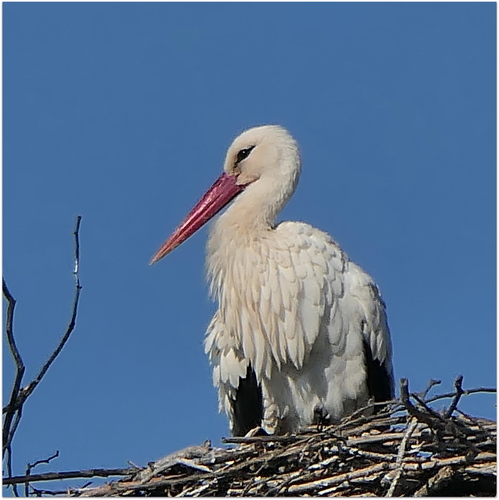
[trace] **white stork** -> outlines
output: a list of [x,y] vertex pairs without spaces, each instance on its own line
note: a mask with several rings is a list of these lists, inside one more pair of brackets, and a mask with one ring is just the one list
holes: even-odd
[[393,397],[393,379],[390,336],[383,299],[373,279],[353,262],[329,235],[307,224],[299,222],[275,222],[276,217],[295,191],[301,168],[298,145],[288,131],[276,124],[246,130],[234,140],[226,155],[224,171],[153,258],[151,263],[156,262],[182,243],[230,202],[234,201],[212,226],[207,247],[207,271],[211,293],[220,306],[206,330],[205,349],[213,366],[213,380],[219,395],[219,409],[228,415],[233,435],[243,435],[258,426],[270,434],[292,432],[319,419],[335,421],[371,401],[386,401]]

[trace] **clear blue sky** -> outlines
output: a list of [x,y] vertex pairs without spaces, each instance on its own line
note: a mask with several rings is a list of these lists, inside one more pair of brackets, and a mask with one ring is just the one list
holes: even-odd
[[[18,305],[15,332],[31,378],[67,327],[73,294],[73,228],[76,214],[81,214],[81,307],[74,336],[28,404],[14,444],[16,472],[22,473],[26,463],[60,450],[61,457],[43,470],[126,466],[126,459],[142,465],[177,449],[229,434],[225,417],[219,414],[209,366],[202,345],[205,328],[214,311],[204,280],[205,228],[155,267],[147,266],[151,256],[220,172],[226,148],[237,133],[250,126],[277,122],[288,128],[302,145],[303,171],[300,186],[281,218],[306,221],[332,234],[350,256],[375,278],[387,304],[393,339],[396,378],[409,377],[412,390],[422,390],[430,377],[444,380],[441,391],[449,390],[456,375],[463,374],[465,387],[496,385],[495,294],[495,138],[495,3],[170,4],[166,3],[4,3],[3,159],[4,169],[4,274]],[[490,396],[469,398],[462,408],[480,416],[495,417],[495,398]],[[4,347],[4,400],[12,379],[12,363]]]

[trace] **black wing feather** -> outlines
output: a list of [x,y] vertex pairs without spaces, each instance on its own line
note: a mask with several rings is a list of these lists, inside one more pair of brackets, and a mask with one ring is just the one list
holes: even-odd
[[246,378],[240,378],[235,400],[233,402],[234,419],[233,432],[234,436],[244,436],[251,430],[256,427],[260,426],[263,416],[263,405],[261,388],[257,381],[255,374],[251,366],[248,366]]
[[392,400],[394,393],[393,382],[391,374],[386,368],[385,364],[374,358],[371,350],[367,342],[364,340],[364,350],[367,373],[367,383],[369,395],[376,402],[382,402]]

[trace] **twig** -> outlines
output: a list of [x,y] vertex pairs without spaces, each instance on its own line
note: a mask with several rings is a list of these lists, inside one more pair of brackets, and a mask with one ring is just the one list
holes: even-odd
[[60,353],[69,339],[76,325],[76,320],[80,295],[82,287],[81,287],[79,279],[79,257],[80,253],[79,242],[79,230],[82,216],[77,216],[76,225],[75,229],[73,233],[75,240],[74,263],[75,292],[70,320],[65,332],[58,345],[33,381],[24,389],[24,400],[31,395],[31,394],[39,384],[48,370]]
[[34,495],[39,497],[46,496],[67,496],[68,494],[68,490],[53,490],[37,489],[30,485],[31,490]]
[[[10,478],[12,475],[12,457],[11,446],[9,445],[6,449],[6,462],[7,474]],[[15,483],[12,487],[12,491],[13,491],[15,497],[19,496],[17,489],[17,485]]]
[[350,481],[358,477],[382,472],[390,467],[390,465],[386,463],[380,463],[355,471],[342,474],[338,474],[325,478],[305,483],[293,485],[288,488],[287,493],[294,494],[317,489],[318,488],[325,488],[335,484],[339,484],[345,481]]
[[10,351],[14,359],[16,367],[16,374],[12,388],[8,405],[9,411],[7,411],[4,418],[2,438],[3,438],[3,457],[8,447],[9,447],[13,437],[12,428],[12,424],[16,411],[15,405],[19,395],[24,374],[25,368],[21,355],[17,347],[14,335],[13,328],[14,312],[16,301],[10,292],[4,279],[3,282],[3,294],[8,303],[6,319],[5,331]]
[[464,392],[462,388],[463,376],[459,375],[455,380],[454,384],[456,391],[455,395],[448,409],[445,413],[445,418],[449,418],[456,409],[460,399],[462,396]]
[[221,440],[222,443],[229,444],[249,444],[256,443],[283,442],[287,443],[296,441],[302,439],[302,436],[292,435],[286,436],[272,435],[267,436],[251,436],[233,437],[229,438],[223,437]]
[[300,470],[292,473],[279,484],[273,487],[269,490],[265,496],[285,496],[287,493],[287,489],[289,485],[294,480],[302,475],[302,471]]
[[126,476],[138,472],[138,470],[133,468],[118,468],[114,469],[93,469],[69,471],[43,473],[30,475],[8,477],[3,479],[3,485],[19,484],[23,484],[27,482],[33,482],[48,481],[64,479],[73,479],[95,477]]
[[414,497],[429,496],[434,496],[445,484],[451,480],[454,474],[454,471],[451,466],[444,466],[443,468],[439,469],[437,473],[425,484],[414,493]]
[[403,460],[406,448],[407,442],[416,427],[418,422],[416,418],[412,417],[410,420],[400,444],[395,464],[398,467],[394,478],[385,496],[390,497],[394,496],[394,491],[397,486],[403,471]]
[[430,390],[435,386],[441,384],[441,380],[435,379],[430,379],[426,388],[424,388],[426,389],[417,395],[423,400],[426,400],[426,398]]
[[[48,370],[63,349],[75,327],[81,288],[79,277],[80,256],[79,233],[82,217],[77,215],[75,228],[73,233],[75,242],[74,257],[74,264],[75,292],[70,320],[65,332],[56,348],[42,367],[37,376],[25,387],[21,388],[25,367],[19,350],[16,344],[13,329],[15,300],[3,279],[3,294],[8,303],[5,330],[9,348],[14,359],[16,367],[16,374],[8,403],[3,409],[4,419],[2,432],[3,442],[3,457],[7,454],[7,472],[10,478],[12,474],[12,450],[11,445],[22,416],[24,404],[29,397],[40,383]],[[14,488],[14,493],[17,497],[17,492]]]
[[[30,477],[32,469],[41,464],[48,464],[53,460],[59,456],[59,452],[57,449],[54,454],[49,457],[45,459],[38,460],[32,463],[28,463],[26,468],[26,472],[25,473],[26,477]],[[25,484],[25,496],[28,497],[29,495],[29,486],[30,486],[28,481],[26,481]]]
[[418,420],[427,424],[431,427],[433,421],[430,416],[423,412],[419,410],[414,406],[410,400],[409,392],[408,387],[408,381],[405,377],[400,380],[400,397],[402,402],[410,415],[416,417]]
[[[211,453],[211,441],[207,441],[201,446],[190,446],[172,453],[154,462],[149,464],[148,468],[140,472],[139,476],[143,484],[149,482],[154,477],[162,473],[173,466],[182,463],[187,466],[210,472],[212,471],[203,465],[197,465],[192,462],[192,459],[200,459]],[[187,460],[187,462],[182,461]]]
[[[369,415],[372,414],[372,410],[378,407],[385,407],[389,408],[401,404],[398,400],[394,399],[389,401],[383,402],[370,402],[364,406],[358,409],[344,419],[338,427],[341,428],[355,424],[356,424],[360,421],[367,421],[370,419]],[[386,413],[388,416],[392,411],[387,411],[383,412],[377,412],[378,416]]]
[[[464,417],[466,419],[471,423],[475,425],[493,442],[495,447],[497,445],[497,441],[495,436],[488,429],[484,427],[483,423],[478,419],[471,416],[463,412],[462,410],[456,409],[457,413]],[[495,422],[490,422],[493,423],[495,426]]]
[[196,497],[198,496],[206,490],[210,488],[211,485],[208,483],[200,486],[196,485],[196,487],[190,489],[186,489],[177,496],[182,497],[187,496],[192,497]]
[[[480,393],[497,393],[497,388],[485,387],[476,388],[464,390],[462,395],[466,396],[471,394]],[[455,392],[451,392],[443,394],[437,395],[425,401],[427,404],[443,399],[452,398],[455,396]]]
[[422,406],[427,413],[434,417],[438,420],[444,422],[445,420],[444,416],[443,416],[436,411],[431,408],[427,403],[416,394],[412,394],[413,398]]
[[[8,407],[12,409],[19,393],[25,371],[25,367],[19,350],[15,341],[13,326],[16,301],[10,292],[4,278],[3,281],[3,294],[8,303],[6,318],[5,331],[10,351],[14,359],[16,367],[16,374],[11,391]],[[12,410],[5,413],[2,432],[3,446],[2,456],[6,459],[6,467],[8,476],[12,475],[12,450],[11,445],[12,439],[19,423],[22,412]],[[14,496],[19,497],[16,485],[12,488]]]

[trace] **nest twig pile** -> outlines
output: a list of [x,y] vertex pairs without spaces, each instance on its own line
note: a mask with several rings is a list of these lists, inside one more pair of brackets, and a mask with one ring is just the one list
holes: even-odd
[[[461,387],[462,377],[457,377],[455,392],[427,399],[427,394],[434,381],[423,394],[409,394],[406,380],[401,382],[401,398],[372,412],[374,405],[367,407],[344,419],[339,424],[321,428],[313,426],[291,436],[257,436],[225,439],[232,447],[215,449],[208,442],[201,446],[190,447],[168,456],[142,469],[130,469],[124,478],[99,486],[65,490],[73,496],[435,496],[494,496],[496,492],[496,422],[468,416],[457,408],[461,396],[474,392],[492,392],[494,389],[473,389],[465,392]],[[452,400],[447,409],[439,411],[431,408],[430,403],[444,398]]]

